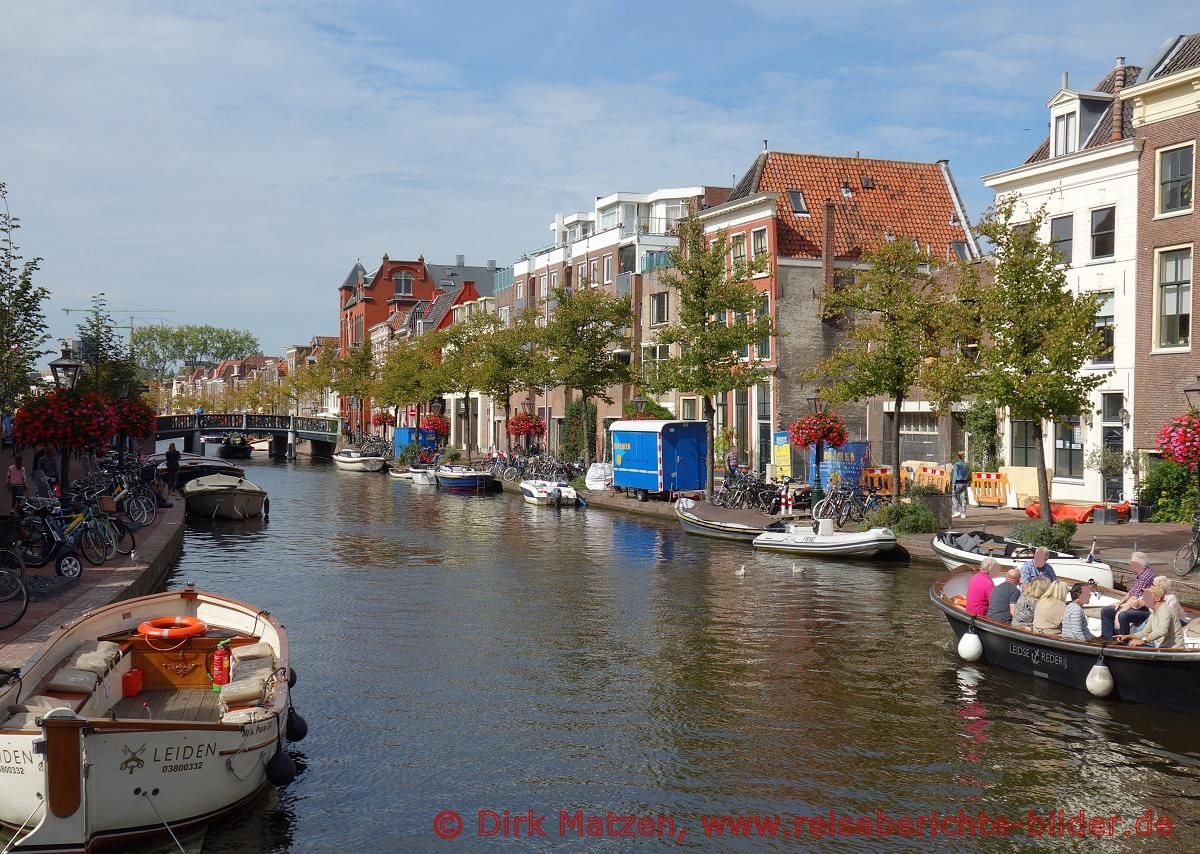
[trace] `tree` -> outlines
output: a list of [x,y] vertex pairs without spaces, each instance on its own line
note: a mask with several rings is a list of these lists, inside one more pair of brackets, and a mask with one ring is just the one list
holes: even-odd
[[249,331],[219,328],[209,325],[182,325],[175,328],[175,358],[182,363],[183,367],[189,370],[228,359],[240,359],[261,354],[257,338]]
[[944,400],[950,396],[949,386],[974,389],[980,397],[1007,408],[1012,419],[1029,421],[1033,424],[1041,520],[1050,525],[1049,487],[1043,438],[1045,422],[1078,415],[1090,405],[1089,394],[1106,380],[1108,373],[1080,372],[1084,364],[1104,352],[1102,333],[1095,328],[1097,295],[1071,293],[1058,251],[1036,237],[1046,214],[1040,209],[1025,221],[1015,222],[1017,199],[1002,199],[978,224],[975,230],[992,244],[995,261],[992,281],[984,281],[976,267],[963,268],[957,300],[977,318],[982,340],[974,358],[960,358],[956,367],[944,376],[937,395]]
[[[380,405],[392,407],[396,416],[400,407],[415,405],[419,406],[436,394],[436,374],[439,364],[439,336],[430,334],[404,340],[394,345],[388,353],[371,394]],[[416,428],[420,428],[420,409]]]
[[[865,269],[856,271],[853,284],[837,287],[824,293],[823,316],[832,319],[844,318],[848,326],[844,343],[806,374],[806,378],[821,382],[821,396],[833,401],[859,400],[874,396],[886,396],[892,400],[897,419],[911,388],[918,384],[929,367],[960,332],[948,292],[934,278],[931,259],[908,239],[887,240],[861,256]],[[900,430],[893,430],[893,494],[899,498],[902,480],[900,474]]]
[[[586,420],[589,401],[600,399],[611,404],[608,387],[632,381],[633,375],[630,365],[618,357],[613,345],[630,346],[627,332],[632,316],[630,298],[611,295],[599,289],[585,288],[582,284],[577,292],[558,287],[552,291],[553,313],[543,330],[541,337],[552,383],[578,391]],[[584,449],[585,466],[590,465],[595,448],[589,443]]]
[[511,433],[507,427],[512,418],[511,399],[513,395],[526,390],[543,387],[549,383],[550,364],[537,346],[540,339],[540,330],[535,324],[534,312],[530,309],[511,327],[502,326],[498,318],[490,316],[487,325],[491,328],[477,340],[478,357],[475,384],[478,391],[489,396],[494,401],[503,400],[508,453],[512,451]]
[[358,416],[360,420],[352,429],[361,431],[363,426],[362,420],[363,406],[368,400],[376,379],[376,370],[372,351],[369,343],[363,343],[351,348],[346,355],[338,359],[334,365],[331,386],[336,391],[344,397],[356,397],[359,401]]
[[175,375],[179,349],[176,330],[164,324],[154,324],[135,328],[131,334],[133,356],[141,380],[145,382],[155,382],[161,385],[169,384]]
[[29,375],[37,373],[36,362],[49,351],[41,348],[49,340],[43,306],[50,293],[48,289],[33,282],[40,266],[41,258],[23,260],[13,237],[19,226],[19,219],[13,216],[8,207],[4,183],[0,183],[0,202],[5,203],[0,215],[0,404],[8,411],[30,390]]
[[122,397],[118,393],[118,387],[123,385],[131,386],[136,378],[137,371],[133,360],[115,329],[113,318],[108,314],[104,295],[94,295],[91,300],[91,307],[77,327],[81,343],[80,359],[85,367],[80,376],[78,386],[81,390],[97,392],[112,397]]
[[288,414],[303,415],[306,408],[310,414],[315,412],[324,395],[325,390],[332,385],[337,359],[336,352],[330,348],[322,348],[315,359],[299,363],[282,379],[280,392],[284,408]]
[[[769,376],[752,347],[773,333],[770,315],[760,312],[762,296],[754,287],[753,275],[766,269],[766,256],[749,263],[741,261],[728,265],[729,247],[726,234],[722,232],[708,245],[700,221],[691,217],[681,224],[681,247],[671,253],[672,268],[660,275],[660,281],[676,291],[680,319],[659,332],[656,338],[658,344],[675,345],[676,354],[654,363],[653,371],[643,364],[641,384],[656,394],[675,389],[702,395],[707,426],[707,447],[714,450],[714,396],[753,386]],[[707,490],[712,493],[714,474],[711,458],[707,466]]]

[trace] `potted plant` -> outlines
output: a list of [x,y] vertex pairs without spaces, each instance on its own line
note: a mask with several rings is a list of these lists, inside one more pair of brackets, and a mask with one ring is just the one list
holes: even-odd
[[1104,508],[1095,510],[1093,514],[1093,521],[1098,524],[1118,524],[1120,520],[1118,511],[1110,506],[1107,488],[1108,482],[1121,477],[1128,466],[1127,456],[1121,449],[1109,447],[1100,447],[1092,450],[1087,456],[1086,467],[1101,474],[1104,484]]
[[1154,511],[1154,506],[1152,502],[1148,503],[1143,500],[1143,481],[1142,476],[1144,457],[1142,452],[1134,450],[1126,453],[1126,467],[1130,472],[1133,478],[1135,499],[1131,510],[1130,521],[1139,522],[1148,522]]
[[909,487],[908,496],[910,503],[922,504],[932,513],[937,522],[939,530],[945,530],[951,527],[952,499],[952,494],[940,487],[932,485],[914,485]]

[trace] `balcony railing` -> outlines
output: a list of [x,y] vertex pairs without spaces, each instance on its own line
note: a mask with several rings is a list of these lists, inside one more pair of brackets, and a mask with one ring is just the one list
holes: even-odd
[[638,219],[636,223],[622,223],[622,238],[644,235],[649,236],[675,236],[678,232],[678,225],[680,221],[678,218],[654,218],[649,217]]

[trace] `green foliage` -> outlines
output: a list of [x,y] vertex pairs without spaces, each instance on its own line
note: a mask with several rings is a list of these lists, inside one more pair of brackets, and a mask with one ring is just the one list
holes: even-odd
[[[584,403],[580,398],[566,404],[564,415],[564,426],[560,446],[563,458],[571,460],[583,457],[585,447],[594,447],[596,436],[597,408],[595,404],[589,402],[585,410]],[[586,411],[586,439],[584,430],[585,420]]]
[[331,387],[343,396],[369,397],[373,389],[376,378],[376,370],[370,345],[365,343],[350,349],[348,353],[334,363]]
[[[649,419],[664,420],[674,420],[675,416],[665,407],[652,400],[647,400],[643,413],[640,417]],[[623,408],[622,413],[625,418],[629,419],[638,417],[637,408],[631,403],[626,403]]]
[[447,451],[445,456],[446,462],[455,463],[461,461],[462,457],[462,452],[458,449],[452,448]]
[[1093,448],[1085,457],[1085,468],[1098,472],[1102,477],[1113,478],[1122,475],[1129,466],[1132,453],[1126,454],[1119,449],[1108,447]]
[[736,432],[733,427],[725,426],[715,433],[713,445],[714,449],[714,460],[717,460],[724,464],[724,459],[730,448],[736,438]]
[[435,396],[440,389],[434,387],[439,356],[436,336],[421,336],[414,339],[406,339],[395,343],[390,350],[373,383],[370,394],[377,403],[385,407],[401,407],[421,403]]
[[950,488],[942,489],[933,485],[921,485],[911,484],[906,494],[911,498],[918,498],[951,494]]
[[1001,439],[995,405],[989,401],[977,398],[963,412],[964,429],[970,436],[970,452],[968,461],[973,471],[995,472],[1001,458]]
[[226,359],[240,359],[262,353],[257,339],[250,331],[203,325],[186,324],[175,327],[159,324],[139,327],[132,332],[132,345],[133,355],[142,381],[156,380],[165,383],[175,373],[176,367],[189,372],[197,367],[214,364]]
[[1008,533],[1009,539],[1035,546],[1040,546],[1059,551],[1071,551],[1071,542],[1077,530],[1077,524],[1072,520],[1067,519],[1051,524],[1038,520],[1021,521],[1013,524]]
[[1155,508],[1149,522],[1162,522],[1190,523],[1197,506],[1197,491],[1196,478],[1185,465],[1168,460],[1161,460],[1152,465],[1140,493],[1140,502],[1145,505],[1151,505]]
[[415,443],[409,443],[403,447],[397,457],[398,464],[406,466],[410,466],[415,462],[420,451],[420,446]]
[[79,356],[84,366],[76,387],[83,391],[93,391],[109,397],[118,397],[118,387],[123,384],[133,386],[138,370],[116,330],[112,317],[108,314],[104,297],[96,294],[91,300],[91,307],[77,327],[82,351]]
[[887,527],[898,535],[933,533],[939,530],[937,519],[929,508],[919,502],[906,503],[900,502],[893,502],[869,513],[861,529],[866,530],[872,527]]
[[583,493],[588,491],[586,483],[586,478],[581,475],[575,477],[570,481],[570,485],[579,493]]
[[48,289],[33,282],[40,266],[41,258],[25,260],[19,255],[14,236],[20,221],[9,212],[4,184],[0,182],[0,202],[4,203],[0,215],[0,404],[10,410],[30,389],[29,375],[38,373],[36,365],[40,357],[49,352],[41,346],[49,340],[43,306],[50,294]]

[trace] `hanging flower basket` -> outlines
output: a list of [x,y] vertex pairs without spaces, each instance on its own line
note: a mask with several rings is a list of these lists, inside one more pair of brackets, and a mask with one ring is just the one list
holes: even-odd
[[395,423],[395,417],[390,413],[377,413],[373,414],[371,420],[372,425],[376,427],[387,426],[393,426]]
[[107,444],[119,431],[119,420],[114,402],[94,392],[77,392],[73,390],[59,389],[44,395],[40,395],[26,400],[14,415],[14,433],[16,440],[23,445],[45,444],[67,449],[97,449]]
[[1157,446],[1163,453],[1164,458],[1185,465],[1195,471],[1200,465],[1200,413],[1194,412],[1178,416],[1162,426],[1156,437]]
[[154,433],[156,426],[156,413],[154,409],[142,400],[136,399],[120,400],[114,402],[114,409],[117,422],[117,432],[133,438],[141,438]]
[[510,435],[520,436],[540,437],[546,433],[546,424],[543,419],[523,412],[519,412],[509,419],[507,428]]
[[826,411],[796,420],[789,425],[788,432],[791,443],[803,449],[821,442],[832,448],[839,448],[846,443],[848,436],[843,419],[835,413]]
[[444,416],[435,414],[424,416],[421,421],[421,429],[431,431],[443,437],[449,434],[450,430],[450,420]]

